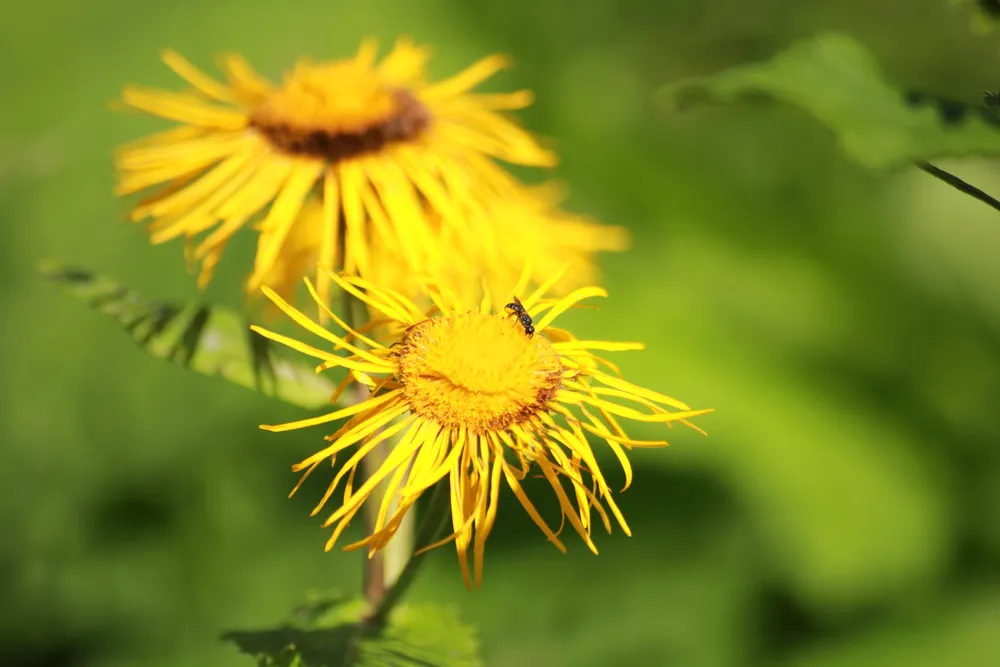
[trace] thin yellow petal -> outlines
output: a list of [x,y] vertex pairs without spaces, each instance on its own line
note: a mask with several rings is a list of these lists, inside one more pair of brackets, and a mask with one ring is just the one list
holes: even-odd
[[594,297],[606,297],[607,293],[604,289],[592,286],[576,289],[558,302],[535,324],[536,331],[542,331],[556,318],[577,302],[584,299]]
[[136,86],[127,86],[122,92],[122,102],[131,107],[164,118],[201,127],[208,127],[226,130],[241,130],[248,126],[248,117],[242,111],[215,106],[194,96],[181,93],[175,93]]
[[[335,421],[369,409],[373,406],[390,402],[401,394],[402,390],[395,390],[342,409],[325,415],[289,423],[277,425],[260,425],[261,429],[273,432],[281,432],[303,428]],[[300,468],[308,466],[300,463]],[[308,459],[310,465],[312,460]]]
[[225,158],[203,176],[197,179],[190,185],[169,196],[160,198],[145,205],[137,207],[132,214],[133,219],[140,219],[146,217],[158,217],[178,214],[188,210],[209,196],[235,177],[237,173],[246,168],[257,153],[255,146],[247,146]]
[[256,72],[242,56],[235,54],[230,54],[222,57],[220,65],[231,85],[238,89],[243,96],[251,98],[261,98],[269,94],[273,90],[270,82]]
[[629,394],[643,398],[660,404],[667,405],[679,410],[692,410],[689,406],[678,400],[657,392],[633,384],[621,379],[598,372],[590,375],[595,379],[605,385]]
[[[381,350],[388,349],[377,341],[364,335],[359,331],[350,326],[331,310],[322,300],[317,290],[309,279],[305,277],[304,281],[310,295],[320,307],[322,312],[328,318],[333,320],[336,325],[344,330],[348,334],[340,339],[345,342],[349,339],[357,339],[374,349]],[[341,343],[337,343],[337,347],[341,347]]]
[[515,472],[510,465],[505,462],[501,462],[505,478],[508,484],[515,496],[519,501],[535,524],[540,528],[550,542],[552,542],[563,554],[567,551],[564,545],[546,523],[525,493],[518,480]]
[[[405,413],[407,404],[393,400],[380,409],[376,406],[369,405],[364,412],[359,413],[338,431],[339,436],[329,446],[291,467],[295,473],[329,457],[332,465],[337,454],[374,434],[367,444],[374,440],[376,444],[395,434],[401,428],[412,421],[412,417],[402,420],[389,429],[379,431],[391,421]],[[353,458],[343,465],[331,484],[331,490],[335,488],[345,473],[355,467],[360,458]],[[345,496],[345,504],[354,496],[350,493]],[[319,510],[319,506],[313,513]]]
[[274,264],[292,227],[297,221],[305,199],[321,175],[325,167],[322,161],[301,161],[295,166],[271,207],[268,215],[261,225],[261,234],[253,272],[247,289],[254,290],[259,287]]
[[[322,238],[318,266],[316,275],[317,301],[323,308],[320,316],[325,319],[326,315],[325,310],[330,298],[330,280],[323,269],[331,271],[335,269],[339,250],[338,244],[342,242],[340,236],[339,213],[340,209],[339,188],[335,170],[330,169],[326,173],[324,179],[322,222]],[[321,319],[321,324],[326,323]]]
[[399,445],[395,446],[383,463],[365,482],[354,495],[350,501],[339,508],[324,522],[323,526],[328,527],[350,512],[355,511],[360,507],[364,500],[394,469],[411,456],[422,443],[414,441],[403,446]]
[[269,339],[287,346],[293,349],[318,359],[322,359],[328,361],[340,361],[338,356],[326,351],[318,349],[295,339],[273,332],[256,325],[251,325],[249,329]]
[[492,76],[499,71],[510,66],[512,61],[508,57],[501,55],[491,55],[475,63],[458,74],[428,87],[421,91],[421,98],[430,103],[466,92]]
[[232,94],[230,89],[205,74],[177,52],[173,50],[168,49],[161,52],[161,60],[178,75],[204,94],[218,101],[226,103],[232,103],[236,101]]
[[676,413],[665,413],[648,414],[639,412],[635,410],[576,392],[561,390],[556,397],[557,401],[569,404],[586,404],[603,408],[612,414],[636,421],[650,423],[664,423],[686,419],[713,412],[713,409],[680,412]]
[[294,321],[308,331],[351,352],[358,357],[386,370],[391,370],[395,365],[383,358],[374,355],[368,351],[345,342],[342,337],[338,337],[314,322],[300,311],[291,305],[270,288],[265,286],[261,290],[277,307]]
[[566,352],[578,350],[590,350],[613,351],[617,352],[624,351],[634,351],[646,349],[644,344],[636,342],[587,341],[579,340],[573,340],[562,342],[553,342],[553,348],[561,352]]
[[536,290],[526,298],[521,301],[527,310],[532,310],[542,297],[563,277],[570,267],[570,263],[564,263],[558,270],[536,288]]
[[497,452],[496,457],[493,462],[490,478],[488,502],[485,504],[484,519],[481,525],[477,526],[476,535],[476,543],[474,549],[474,573],[475,583],[477,587],[481,586],[484,561],[485,543],[495,521],[498,508],[499,496],[499,485],[503,467],[502,452]]

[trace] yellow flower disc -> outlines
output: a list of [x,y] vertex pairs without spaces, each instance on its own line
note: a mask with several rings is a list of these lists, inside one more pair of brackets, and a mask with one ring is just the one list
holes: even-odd
[[515,424],[523,424],[537,413],[547,410],[561,383],[563,367],[558,354],[545,336],[528,336],[516,317],[470,312],[445,318],[434,318],[418,324],[407,332],[398,347],[399,380],[412,413],[452,428],[464,427],[474,434],[508,429]]

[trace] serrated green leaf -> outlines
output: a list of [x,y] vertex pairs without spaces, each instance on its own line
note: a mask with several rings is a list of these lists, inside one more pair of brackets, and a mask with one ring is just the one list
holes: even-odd
[[334,595],[318,597],[294,611],[292,621],[273,629],[226,632],[222,638],[233,642],[241,652],[254,657],[260,667],[476,667],[481,666],[473,630],[462,624],[454,610],[432,605],[409,606],[403,605],[394,609],[384,627],[372,627],[366,621],[367,604],[360,598],[349,598]]
[[730,102],[750,94],[762,94],[798,107],[813,115],[835,131],[846,154],[866,167],[880,169],[947,156],[1000,154],[1000,116],[990,109],[946,101],[931,102],[923,97],[905,94],[901,88],[889,82],[871,53],[854,39],[839,33],[826,33],[797,44],[767,61],[737,67],[703,78],[684,80],[668,86],[662,91],[667,104],[676,108],[700,101]]
[[218,377],[292,404],[312,409],[327,405],[335,386],[325,377],[316,374],[311,367],[291,361],[280,353],[272,343],[252,330],[241,315],[225,308],[194,303],[176,304],[153,301],[110,279],[79,269],[46,263],[41,268],[43,274],[92,308],[115,319],[139,345],[153,356],[176,363],[196,373]]

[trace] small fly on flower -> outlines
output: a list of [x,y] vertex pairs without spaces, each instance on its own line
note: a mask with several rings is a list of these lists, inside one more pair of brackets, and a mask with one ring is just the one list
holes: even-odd
[[516,315],[524,330],[528,337],[531,338],[535,330],[532,319],[516,296],[513,296],[513,303],[508,303],[504,308],[512,312],[510,314]]
[[1000,105],[1000,92],[996,92],[988,90],[984,90],[983,95],[986,106],[992,108]]

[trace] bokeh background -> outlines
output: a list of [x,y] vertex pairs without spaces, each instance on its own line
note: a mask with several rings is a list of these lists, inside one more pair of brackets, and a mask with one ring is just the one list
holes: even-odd
[[[600,557],[572,539],[568,557],[551,547],[507,494],[488,551],[484,587],[465,591],[451,549],[434,553],[413,597],[455,604],[478,631],[488,666],[903,666],[996,667],[1000,655],[1000,215],[912,168],[879,176],[848,162],[827,129],[796,109],[757,103],[665,114],[653,97],[660,85],[766,57],[822,30],[839,29],[864,42],[899,83],[977,104],[981,89],[1000,85],[1000,37],[970,33],[968,8],[937,0],[740,1],[732,0],[375,0],[334,2],[51,0],[6,5],[0,28],[0,226],[3,396],[0,402],[0,664],[22,667],[235,666],[252,663],[217,638],[223,630],[273,625],[312,587],[358,590],[359,556],[321,551],[327,534],[307,514],[312,498],[285,499],[296,478],[288,467],[316,446],[316,431],[275,436],[255,426],[301,417],[301,411],[148,357],[113,324],[36,278],[36,262],[50,256],[100,271],[157,298],[185,300],[197,296],[178,245],[150,248],[141,229],[123,222],[126,204],[111,197],[113,146],[163,125],[107,110],[124,82],[179,87],[157,54],[169,45],[210,71],[213,54],[236,49],[272,77],[303,53],[319,58],[352,54],[360,37],[409,35],[437,46],[431,73],[442,77],[489,52],[510,52],[519,64],[487,87],[535,89],[538,103],[522,116],[530,129],[555,138],[563,161],[554,173],[572,186],[569,208],[633,230],[635,249],[602,262],[612,296],[601,308],[568,316],[584,336],[645,340],[650,350],[618,359],[629,379],[718,412],[701,420],[710,437],[674,429],[670,449],[636,452],[636,483],[621,499],[635,537],[599,535]],[[235,305],[251,248],[229,253],[205,299]],[[989,190],[1000,191],[1000,168],[986,160],[941,162]]]

